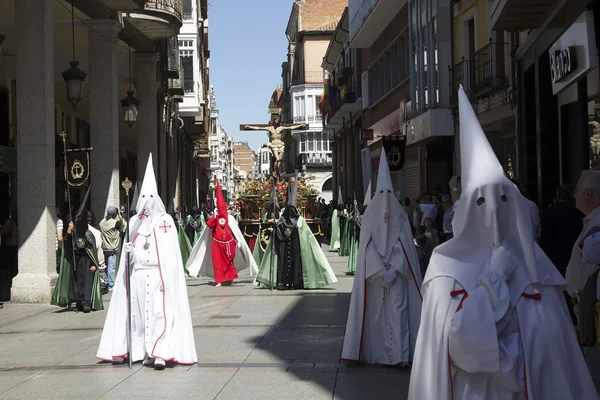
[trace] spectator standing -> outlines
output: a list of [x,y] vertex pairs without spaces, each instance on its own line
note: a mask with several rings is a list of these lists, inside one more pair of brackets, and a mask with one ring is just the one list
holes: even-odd
[[107,210],[107,215],[100,223],[100,229],[102,237],[102,248],[104,255],[106,266],[106,276],[107,284],[110,291],[114,286],[114,277],[117,254],[120,248],[120,241],[123,223],[122,217],[120,216],[116,207],[110,206]]
[[60,271],[60,264],[62,251],[63,241],[63,230],[64,226],[63,221],[60,217],[59,209],[57,207],[55,221],[56,225],[56,233],[55,237],[56,251],[56,269],[57,275]]

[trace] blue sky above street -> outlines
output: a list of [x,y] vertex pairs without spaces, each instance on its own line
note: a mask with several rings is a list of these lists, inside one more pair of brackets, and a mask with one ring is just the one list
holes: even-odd
[[268,140],[265,132],[239,132],[239,124],[269,123],[269,116],[267,111],[271,93],[281,84],[281,64],[286,60],[287,50],[287,39],[285,35],[285,29],[293,4],[293,0],[263,0],[251,1],[229,0],[209,0],[209,38],[211,51],[210,66],[210,80],[215,89],[220,122],[230,137],[237,141],[247,141],[252,148],[257,149]]

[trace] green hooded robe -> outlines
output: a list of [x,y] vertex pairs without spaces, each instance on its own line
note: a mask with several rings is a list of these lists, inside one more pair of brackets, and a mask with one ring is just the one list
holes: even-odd
[[[60,272],[51,300],[51,305],[55,305],[61,307],[69,307],[73,301],[69,298],[69,288],[72,283],[71,277],[72,269],[70,262],[65,256],[64,251],[64,244],[61,256]],[[92,232],[87,231],[85,235],[86,236],[85,249],[93,264],[97,268],[93,279],[91,299],[90,305],[92,310],[98,311],[104,309],[100,284],[99,262],[98,262],[96,242]]]

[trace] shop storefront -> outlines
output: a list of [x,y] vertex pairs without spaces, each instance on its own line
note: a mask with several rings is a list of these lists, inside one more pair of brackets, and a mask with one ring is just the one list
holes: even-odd
[[583,169],[600,167],[600,93],[597,44],[595,27],[597,10],[588,9],[589,2],[574,0],[556,13],[556,17],[548,24],[549,28],[542,32],[533,44],[529,44],[525,50],[516,54],[520,60],[519,127],[517,136],[518,156],[518,177],[525,183],[529,197],[544,208],[552,201],[557,187],[562,183],[576,184]]

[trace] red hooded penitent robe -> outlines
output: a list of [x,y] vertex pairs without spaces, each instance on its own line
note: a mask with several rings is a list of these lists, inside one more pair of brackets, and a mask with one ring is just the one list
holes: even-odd
[[211,246],[215,283],[217,284],[234,280],[238,275],[233,262],[236,250],[236,242],[227,220],[228,219],[212,215],[207,222],[207,226],[212,229],[213,237]]

